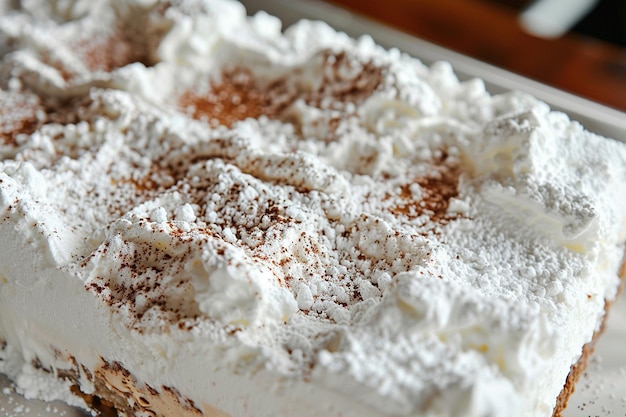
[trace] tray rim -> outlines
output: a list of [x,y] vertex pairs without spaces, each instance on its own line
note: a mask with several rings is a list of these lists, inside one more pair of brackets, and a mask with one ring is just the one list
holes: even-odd
[[587,130],[606,137],[626,142],[626,113],[619,110],[556,88],[437,45],[332,4],[317,0],[240,0],[250,15],[262,11],[280,18],[286,27],[303,18],[324,21],[337,30],[344,32],[353,37],[369,35],[379,44],[386,48],[396,48],[418,59],[428,66],[440,60],[449,62],[460,80],[466,80],[474,78],[482,78],[489,93],[496,94],[514,90],[526,92],[545,102],[554,110],[564,112],[573,120],[580,122]]

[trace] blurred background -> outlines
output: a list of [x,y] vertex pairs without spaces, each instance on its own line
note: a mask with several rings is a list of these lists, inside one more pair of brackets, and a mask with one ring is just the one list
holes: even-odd
[[395,27],[431,42],[561,89],[626,112],[626,0],[393,0],[375,1],[353,0],[329,0],[330,2]]

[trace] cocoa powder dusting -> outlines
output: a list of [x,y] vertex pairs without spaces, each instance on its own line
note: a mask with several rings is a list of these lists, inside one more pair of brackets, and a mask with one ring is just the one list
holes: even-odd
[[17,146],[17,137],[22,134],[28,135],[34,132],[43,122],[40,118],[44,116],[43,109],[39,99],[34,96],[24,95],[13,93],[0,93],[0,144],[4,145]]
[[75,49],[78,55],[82,57],[82,60],[87,68],[92,71],[102,71],[109,72],[117,68],[120,68],[133,62],[142,61],[141,52],[134,49],[135,46],[125,33],[118,29],[107,35],[100,36],[90,39],[82,39],[75,45]]
[[155,162],[145,174],[135,177],[135,176],[123,178],[119,180],[119,183],[125,183],[133,185],[137,196],[143,196],[143,198],[147,198],[172,186],[176,180],[173,175],[174,173],[166,167],[162,167]]
[[[168,25],[155,25],[151,23],[148,15],[133,17],[99,33],[88,33],[72,44],[72,49],[90,71],[101,71],[110,72],[118,68],[137,62],[147,66],[154,65],[158,59],[155,51],[169,29]],[[164,15],[168,7],[167,3],[154,8],[154,16]],[[70,75],[63,78],[71,78]]]
[[[450,200],[458,195],[458,181],[460,172],[458,168],[454,168],[443,166],[438,168],[438,175],[416,178],[414,182],[419,185],[421,194],[420,198],[416,199],[411,190],[411,182],[400,187],[400,193],[397,197],[401,201],[389,210],[395,215],[407,217],[409,219],[414,219],[423,215],[428,215],[432,222],[441,223],[445,223],[451,219],[451,215],[447,212]],[[385,198],[389,199],[393,197],[388,194]]]
[[293,99],[287,92],[283,81],[277,81],[264,88],[257,83],[250,70],[241,68],[230,71],[223,71],[220,82],[211,82],[209,91],[203,95],[190,90],[185,92],[179,97],[178,106],[181,110],[195,119],[201,120],[205,119],[211,123],[231,127],[235,122],[249,118],[257,118],[263,115],[269,118],[275,118],[290,104]]
[[[338,54],[327,52],[322,55],[321,66],[324,70],[323,80],[318,89],[305,96],[305,103],[317,107],[323,107],[325,98],[331,98],[333,104],[350,102],[357,104],[362,102],[369,97],[383,83],[383,68],[370,61],[361,62],[353,58],[344,52]],[[345,73],[352,74],[347,77]]]
[[[341,105],[349,102],[357,104],[365,100],[381,85],[383,78],[383,69],[370,62],[361,62],[344,53],[336,54],[325,52],[320,57],[319,65],[326,69],[319,87],[312,91],[305,91],[297,80],[301,76],[301,71],[295,69],[291,75],[289,83],[287,79],[277,79],[263,86],[248,68],[239,68],[222,72],[219,82],[211,82],[209,92],[202,94],[189,89],[178,98],[178,108],[195,119],[205,119],[211,123],[231,127],[235,122],[249,118],[256,118],[263,116],[273,119],[280,118],[284,121],[297,124],[297,121],[291,120],[289,114],[282,114],[298,97],[308,105],[321,108],[328,104]],[[331,120],[329,128],[332,133],[338,127],[338,120]]]

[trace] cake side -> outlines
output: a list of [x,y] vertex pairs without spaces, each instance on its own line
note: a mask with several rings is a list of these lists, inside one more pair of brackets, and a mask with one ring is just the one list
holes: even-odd
[[[606,329],[607,319],[611,309],[613,302],[606,300],[605,313],[600,326],[595,332],[592,341],[588,343],[583,347],[581,357],[572,367],[562,390],[558,397],[553,416],[556,417],[561,417],[567,406],[570,396],[575,392],[576,384],[579,379],[583,374],[587,366],[590,357],[593,353],[595,349],[597,341]],[[622,281],[619,288],[619,293],[623,292],[624,281],[626,281],[626,254],[618,274]]]
[[626,230],[626,210],[618,197],[626,187],[626,146],[593,134],[529,96],[516,92],[490,97],[479,80],[460,83],[445,63],[428,68],[410,57],[378,47],[367,37],[354,41],[318,22],[302,22],[280,34],[280,22],[264,14],[248,19],[239,4],[227,2],[102,2],[89,8],[77,1],[71,10],[32,1],[0,21],[4,55],[0,71],[3,130],[0,173],[0,265],[0,333],[6,357],[0,365],[27,395],[103,404],[129,413],[250,416],[444,416],[551,415],[570,369],[600,327],[606,304],[615,298]]

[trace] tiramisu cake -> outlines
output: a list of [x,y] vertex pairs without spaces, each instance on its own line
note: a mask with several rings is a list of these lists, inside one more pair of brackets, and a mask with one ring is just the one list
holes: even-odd
[[131,416],[190,417],[319,417],[550,416],[562,410],[620,285],[619,272],[626,236],[626,145],[589,133],[579,124],[523,92],[490,96],[479,79],[460,83],[445,62],[429,67],[398,51],[381,49],[368,37],[354,40],[320,22],[303,21],[281,33],[280,21],[264,13],[248,18],[239,2],[176,0],[65,1],[1,1],[0,40],[0,366],[25,396],[63,400],[100,412]]

